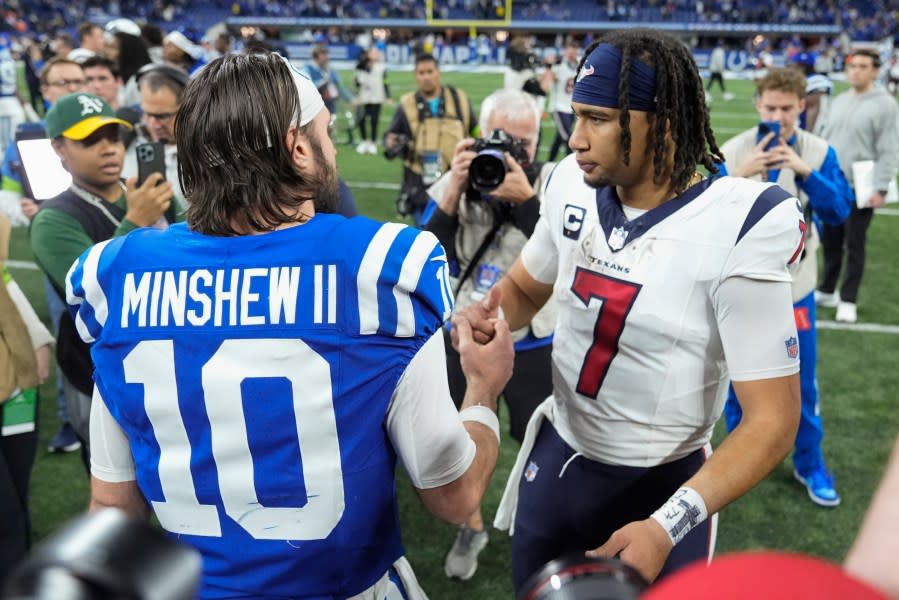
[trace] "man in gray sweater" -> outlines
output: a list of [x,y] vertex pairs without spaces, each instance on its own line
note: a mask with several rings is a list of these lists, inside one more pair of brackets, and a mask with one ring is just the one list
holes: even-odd
[[[849,217],[843,225],[823,225],[822,240],[824,259],[824,274],[815,299],[820,306],[837,307],[836,321],[855,322],[857,318],[856,301],[864,269],[866,236],[875,209],[884,205],[889,183],[894,180],[899,169],[899,108],[894,98],[883,88],[875,85],[881,63],[878,53],[868,50],[858,50],[848,58],[846,73],[851,89],[837,96],[832,104],[829,120],[822,134],[837,152],[840,166],[850,183],[854,184],[853,164],[859,161],[873,160],[873,191],[865,198],[857,198]],[[843,260],[844,244],[847,256],[846,270],[839,291],[837,285]]]

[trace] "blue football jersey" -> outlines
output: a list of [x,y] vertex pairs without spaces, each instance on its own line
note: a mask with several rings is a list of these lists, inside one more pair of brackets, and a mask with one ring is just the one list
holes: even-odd
[[0,97],[4,97],[15,96],[17,85],[17,73],[16,64],[11,51],[11,45],[9,37],[6,33],[0,33]]
[[143,229],[92,247],[79,258],[68,275],[68,297],[80,334],[91,342],[97,390],[128,437],[135,465],[137,483],[166,531],[199,549],[204,556],[203,598],[245,597],[344,598],[374,584],[403,553],[394,490],[395,454],[382,424],[399,378],[420,347],[447,320],[453,305],[444,250],[433,235],[400,225],[320,213],[304,225],[253,236],[213,237],[192,232],[182,224],[165,230]]

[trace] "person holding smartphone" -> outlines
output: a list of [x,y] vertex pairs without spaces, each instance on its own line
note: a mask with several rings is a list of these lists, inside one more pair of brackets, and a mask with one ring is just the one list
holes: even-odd
[[[763,181],[775,182],[800,200],[808,224],[812,214],[825,224],[835,226],[845,221],[851,210],[852,196],[848,183],[840,168],[835,150],[825,140],[798,127],[799,116],[805,108],[806,82],[804,75],[795,69],[769,69],[767,75],[757,81],[756,109],[761,121],[759,125],[733,137],[721,147],[726,162],[719,166],[722,173]],[[791,265],[793,300],[798,339],[793,341],[800,358],[801,416],[793,454],[794,476],[805,485],[812,501],[819,506],[834,507],[840,503],[832,473],[827,469],[821,448],[823,425],[820,414],[816,374],[815,290],[817,275],[816,250],[821,243],[815,226],[808,226],[805,232],[805,248],[799,260]],[[741,418],[741,410],[732,387],[724,412],[729,430],[733,430]]]
[[[68,270],[82,252],[92,245],[126,233],[134,229],[157,224],[170,204],[172,197],[171,185],[155,173],[138,188],[136,176],[122,182],[121,175],[125,149],[120,137],[120,127],[131,127],[126,121],[116,118],[113,109],[98,96],[82,92],[61,97],[46,115],[46,132],[63,164],[72,176],[72,185],[58,196],[44,202],[31,222],[30,241],[35,260],[60,298],[65,299],[65,278]],[[69,422],[82,443],[85,459],[89,457],[88,439],[93,367],[87,345],[81,342],[70,315],[64,311],[59,324],[57,357],[63,376],[63,384],[68,403]]]
[[[149,153],[138,149],[143,144],[155,144],[153,153],[163,159],[155,168],[172,185],[174,208],[171,215],[176,221],[181,221],[187,206],[184,193],[179,182],[177,148],[175,144],[174,127],[184,88],[189,79],[188,73],[178,68],[170,65],[149,65],[138,73],[138,81],[142,119],[137,128],[138,135],[127,148],[123,171],[124,177],[146,174],[147,162],[143,163],[143,172],[141,157],[145,158]],[[139,177],[139,181],[143,181],[143,177]]]

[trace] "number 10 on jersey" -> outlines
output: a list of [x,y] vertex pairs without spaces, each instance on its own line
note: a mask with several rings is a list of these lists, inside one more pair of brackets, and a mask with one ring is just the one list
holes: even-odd
[[[204,402],[209,421],[212,457],[226,514],[255,539],[302,540],[324,539],[333,531],[343,514],[345,503],[340,451],[333,405],[330,364],[300,339],[226,339],[200,370],[204,397],[190,400]],[[160,450],[158,474],[165,501],[152,501],[153,508],[162,526],[170,532],[191,535],[221,537],[221,524],[217,506],[199,503],[190,466],[192,449],[180,411],[175,367],[174,344],[172,340],[147,340],[139,343],[124,360],[126,383],[143,384],[145,409]],[[303,464],[303,475],[308,501],[303,507],[265,507],[259,502],[254,485],[254,462],[250,451],[240,383],[249,378],[284,378],[291,384],[294,418]]]

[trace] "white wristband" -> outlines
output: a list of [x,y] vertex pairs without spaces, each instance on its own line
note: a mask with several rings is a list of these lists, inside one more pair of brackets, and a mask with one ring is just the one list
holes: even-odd
[[498,443],[500,439],[499,421],[496,413],[486,406],[480,405],[474,405],[462,409],[459,413],[462,421],[470,421],[480,423],[488,427],[495,433]]
[[681,487],[657,510],[651,515],[665,530],[674,545],[681,541],[689,531],[706,520],[709,515],[703,499],[697,491],[688,487]]

